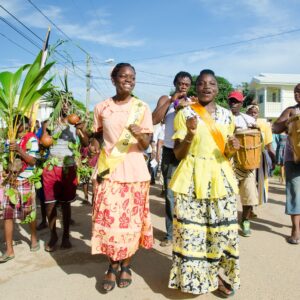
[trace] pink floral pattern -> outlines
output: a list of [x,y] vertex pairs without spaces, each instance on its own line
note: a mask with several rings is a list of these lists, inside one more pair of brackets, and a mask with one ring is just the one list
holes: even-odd
[[138,249],[141,246],[147,249],[152,248],[153,244],[153,231],[150,218],[149,203],[149,182],[121,183],[109,180],[104,180],[98,187],[93,210],[92,239],[92,254],[104,254],[115,260],[121,260],[132,256]]

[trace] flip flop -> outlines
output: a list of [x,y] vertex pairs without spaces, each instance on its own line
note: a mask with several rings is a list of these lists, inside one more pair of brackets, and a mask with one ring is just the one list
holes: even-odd
[[299,244],[300,240],[299,239],[295,239],[291,237],[288,237],[287,240],[288,243],[291,244],[295,245]]
[[40,241],[38,240],[35,246],[31,246],[30,249],[31,252],[36,252],[40,250]]
[[9,261],[10,260],[14,259],[16,257],[14,255],[10,255],[10,256],[5,253],[5,254],[0,257],[0,263],[5,263]]
[[44,250],[47,252],[54,252],[56,250],[56,246],[55,245],[53,246],[52,247],[47,244],[46,243]]

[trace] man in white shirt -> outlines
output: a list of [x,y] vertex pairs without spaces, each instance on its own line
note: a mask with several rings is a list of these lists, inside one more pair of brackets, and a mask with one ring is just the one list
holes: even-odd
[[171,96],[164,95],[159,98],[157,105],[152,114],[153,122],[154,125],[164,120],[165,126],[164,146],[163,147],[161,168],[164,179],[165,196],[166,204],[166,237],[159,245],[163,247],[172,245],[173,221],[174,197],[173,191],[167,187],[169,182],[179,163],[173,151],[174,146],[174,142],[172,139],[174,132],[174,120],[177,106],[183,101],[184,103],[187,98],[187,94],[192,82],[192,76],[188,73],[183,71],[176,74],[173,83],[175,87],[175,93]]

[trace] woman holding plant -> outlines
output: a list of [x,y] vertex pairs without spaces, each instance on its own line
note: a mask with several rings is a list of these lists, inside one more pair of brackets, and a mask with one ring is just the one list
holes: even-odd
[[104,277],[103,288],[107,293],[114,288],[118,275],[118,285],[121,289],[127,287],[132,283],[130,265],[131,259],[140,246],[149,249],[153,244],[153,235],[149,209],[149,197],[150,175],[142,152],[149,146],[150,138],[153,128],[150,109],[146,104],[132,95],[135,84],[135,70],[129,63],[121,63],[116,65],[111,74],[112,83],[116,86],[116,95],[100,103],[95,107],[94,118],[94,133],[105,141],[99,157],[95,175],[97,175],[98,182],[95,195],[92,220],[92,254],[103,254],[107,256],[109,261],[109,267]]
[[38,251],[40,247],[36,232],[36,216],[35,193],[34,185],[30,182],[29,178],[33,175],[34,168],[39,148],[38,145],[38,141],[35,135],[29,131],[29,118],[25,117],[17,117],[16,124],[18,124],[17,136],[18,142],[11,142],[8,149],[15,154],[15,160],[10,164],[8,176],[4,180],[2,184],[5,186],[5,190],[3,204],[3,209],[4,229],[6,245],[6,253],[0,257],[0,263],[4,263],[14,258],[13,239],[13,235],[14,219],[18,219],[22,221],[22,223],[28,223],[31,230],[31,242],[30,251]]

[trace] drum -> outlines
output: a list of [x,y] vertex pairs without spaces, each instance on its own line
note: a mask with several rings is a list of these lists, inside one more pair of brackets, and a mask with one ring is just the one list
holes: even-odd
[[295,162],[300,162],[300,114],[297,114],[289,119],[287,123],[288,125],[288,132],[291,144],[293,150],[294,158]]
[[260,130],[256,129],[245,129],[243,130],[239,130],[235,132],[235,136],[239,141],[240,145],[240,149],[236,152],[236,159],[238,163],[243,169],[247,170],[251,170],[256,169],[260,167],[261,155],[262,151],[261,146],[262,146],[261,139],[261,134]]

